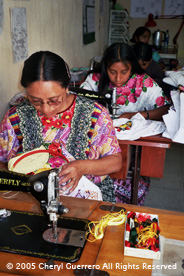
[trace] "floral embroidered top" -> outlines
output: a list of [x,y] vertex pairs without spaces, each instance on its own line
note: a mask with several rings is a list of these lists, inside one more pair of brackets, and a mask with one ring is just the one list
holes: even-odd
[[[135,112],[141,111],[145,108],[149,111],[167,104],[171,104],[167,100],[162,90],[158,85],[151,77],[146,74],[139,75],[134,73],[125,84],[121,87],[117,87],[117,103],[120,107],[117,112],[118,114],[122,114],[125,112]],[[100,74],[93,73],[86,78],[85,82],[81,84],[81,88],[92,90],[97,92],[100,78]],[[112,83],[109,83],[108,89],[111,89],[115,87]]]
[[[113,123],[107,110],[101,105],[99,115],[95,122],[94,112],[89,116],[90,118],[89,126],[92,126],[88,132],[88,147],[86,150],[86,155],[88,159],[97,159],[101,157],[110,155],[121,151],[115,134],[115,130],[113,126]],[[67,141],[72,130],[71,126],[73,117],[76,110],[76,99],[73,103],[67,110],[51,118],[47,118],[33,108],[40,123],[41,121],[41,134],[44,145],[49,150],[61,152],[66,156],[69,161],[74,160],[72,154],[68,152],[67,145]],[[20,154],[25,151],[22,148],[24,138],[21,132],[17,130],[17,123],[20,118],[16,119],[16,111],[17,107],[12,107],[6,114],[0,125],[0,162],[8,162],[12,158]],[[50,168],[59,167],[63,164],[60,158],[56,156],[52,156],[49,160],[49,164]],[[101,177],[97,176],[89,176],[88,178],[94,182],[92,183],[98,183],[102,181],[105,176]],[[30,124],[31,118],[25,122]],[[31,140],[31,134],[27,140]],[[78,122],[76,122],[76,127],[78,126]],[[94,131],[91,131],[92,127]],[[75,132],[74,137],[75,139]]]

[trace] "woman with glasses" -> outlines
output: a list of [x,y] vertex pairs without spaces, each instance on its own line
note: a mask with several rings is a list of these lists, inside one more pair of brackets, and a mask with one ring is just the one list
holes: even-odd
[[65,184],[63,190],[67,189],[69,194],[74,191],[78,184],[80,179],[84,175],[99,187],[102,193],[103,200],[115,202],[115,197],[113,181],[107,175],[113,172],[118,172],[121,168],[121,154],[112,121],[106,109],[98,103],[83,97],[71,94],[68,87],[70,79],[70,75],[68,66],[64,60],[58,55],[48,51],[41,51],[33,54],[25,61],[21,79],[21,85],[26,89],[27,95],[26,99],[20,105],[12,107],[6,114],[0,126],[0,167],[7,170],[7,163],[14,157],[41,147],[59,153],[67,157],[68,162],[63,165],[59,158],[55,156],[51,156],[46,165],[45,169],[63,166],[59,173],[61,186]]

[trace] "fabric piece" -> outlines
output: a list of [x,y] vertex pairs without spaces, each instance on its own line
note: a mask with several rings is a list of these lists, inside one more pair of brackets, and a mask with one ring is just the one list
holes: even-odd
[[169,77],[164,77],[163,80],[163,82],[174,87],[177,87],[176,83]]
[[126,122],[130,120],[126,118],[121,118],[113,120],[114,127],[116,128],[116,135],[119,140],[136,140],[140,138],[141,137],[143,137],[155,135],[162,133],[166,130],[166,126],[165,126],[164,122],[159,121],[147,120],[139,113],[138,113],[132,117],[130,121],[132,122],[132,126],[131,128],[127,130],[123,130],[119,131],[117,128],[121,125],[126,123]]
[[165,74],[166,77],[162,80],[166,83],[175,87],[178,87],[180,85],[184,86],[184,69],[182,68],[181,70],[175,71],[166,71]]
[[[101,201],[103,200],[102,193],[105,195],[105,194],[98,186],[93,183],[88,179],[84,176],[82,176],[76,188],[73,192],[69,194],[69,190],[67,190],[61,193],[61,195],[65,195],[67,196],[81,198],[97,200]],[[111,201],[111,199],[109,196],[107,197],[108,201]],[[113,190],[114,192],[114,189]]]
[[183,87],[184,85],[184,77],[180,72],[180,71],[176,72],[173,72],[170,76],[171,80],[172,79],[176,86],[182,85]]

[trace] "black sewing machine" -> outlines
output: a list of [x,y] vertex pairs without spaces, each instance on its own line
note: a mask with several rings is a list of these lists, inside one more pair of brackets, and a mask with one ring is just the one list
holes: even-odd
[[76,230],[75,227],[73,230],[65,228],[65,229],[57,227],[57,223],[60,215],[68,212],[69,210],[60,202],[59,191],[59,169],[55,168],[55,169],[44,171],[40,173],[33,175],[27,175],[0,169],[0,190],[11,191],[17,191],[28,192],[36,198],[39,202],[44,214],[47,219],[49,216],[49,221],[52,222],[52,227],[45,230],[43,234],[43,239],[51,243],[58,244],[64,244],[66,245],[83,247],[85,240],[85,231]]
[[119,107],[118,106],[116,103],[116,88],[112,89],[114,90],[109,90],[104,93],[103,95],[97,92],[92,91],[84,89],[77,87],[71,87],[73,86],[69,87],[69,91],[74,93],[91,99],[96,101],[106,107],[110,114],[112,114],[113,120],[116,116],[116,112]]

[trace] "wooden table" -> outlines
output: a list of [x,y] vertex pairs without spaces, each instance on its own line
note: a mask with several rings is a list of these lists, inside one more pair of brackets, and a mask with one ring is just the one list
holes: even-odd
[[[40,264],[44,263],[48,260],[39,258],[31,257],[20,255],[0,252],[0,275],[67,275],[74,276],[74,270],[78,265],[87,267],[94,266],[94,268],[108,272],[110,276],[127,275],[125,276],[151,275],[151,269],[144,269],[143,264],[152,265],[152,259],[146,259],[124,256],[124,225],[118,226],[108,226],[105,231],[103,239],[93,242],[94,243],[87,242],[81,256],[80,260],[75,263],[70,263],[54,261],[55,265],[62,265],[62,271],[52,270],[45,270],[40,268]],[[117,204],[118,206],[125,207],[127,211],[146,212],[144,213],[157,214],[159,217],[159,221],[162,235],[168,238],[180,240],[184,240],[184,213],[174,212],[125,204]],[[100,220],[102,216],[106,215],[110,211],[104,211],[99,208],[102,205],[110,205],[115,206],[110,203],[90,200],[65,197],[61,197],[61,200],[65,206],[69,208],[69,213],[64,216],[93,220]],[[40,212],[39,204],[30,194],[18,193],[10,199],[4,199],[2,191],[0,194],[0,208],[5,208],[33,212]],[[33,269],[16,269],[17,264],[29,264],[34,264],[35,268]],[[8,263],[13,264],[13,268],[9,270],[6,267]],[[129,267],[126,272],[122,270],[127,265]],[[135,269],[136,266],[140,269]]]
[[171,147],[172,140],[165,138],[160,135],[154,135],[156,136],[145,137],[139,138],[141,139],[131,141],[127,140],[119,140],[119,144],[121,148],[122,152],[122,169],[119,173],[111,174],[111,178],[126,179],[127,173],[129,168],[131,157],[131,149],[133,145],[135,148],[135,153],[133,170],[132,191],[132,204],[137,205],[138,183],[140,175],[145,176],[162,178],[163,176],[165,159],[166,149]]

